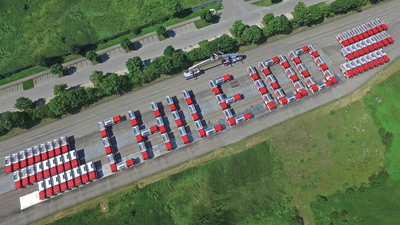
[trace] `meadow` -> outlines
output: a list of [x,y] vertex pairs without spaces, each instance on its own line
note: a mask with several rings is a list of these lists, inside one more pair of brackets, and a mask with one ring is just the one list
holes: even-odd
[[[1,75],[34,63],[36,58],[40,56],[50,57],[63,55],[68,53],[73,45],[77,45],[81,46],[101,39],[103,38],[150,22],[157,21],[169,15],[172,9],[170,0],[85,0],[72,0],[68,1],[56,0],[50,0],[42,1],[35,0],[27,2],[19,1],[0,1],[0,29],[2,33],[0,37],[0,65]],[[208,0],[180,0],[183,8],[195,6],[210,1]]]
[[186,170],[140,189],[136,185],[109,198],[102,199],[98,204],[94,204],[79,213],[70,215],[54,222],[53,224],[162,224],[290,224],[303,224],[295,207],[290,205],[291,197],[284,191],[288,187],[287,178],[284,172],[282,163],[277,156],[275,150],[266,143],[262,142],[241,153],[223,159],[213,160],[202,166]]

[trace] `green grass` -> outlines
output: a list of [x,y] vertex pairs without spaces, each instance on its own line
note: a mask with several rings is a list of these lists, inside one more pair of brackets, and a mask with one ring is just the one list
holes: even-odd
[[[98,44],[96,49],[94,50],[98,51],[115,45],[122,43],[121,42],[124,38],[133,39],[144,35],[156,31],[156,25],[152,26],[150,26],[143,29],[142,29],[140,34],[139,35],[135,35],[131,33],[122,36],[114,39],[102,44]],[[201,10],[196,10],[198,11],[195,11],[191,14],[183,18],[174,18],[160,24],[166,27],[195,18],[196,17],[200,16],[201,12]],[[220,10],[222,7],[222,5],[223,4],[219,3],[214,5],[203,8],[207,10],[211,9]]]
[[[368,112],[374,120],[376,127],[381,129],[379,133],[386,148],[385,159],[385,167],[393,180],[400,181],[400,115],[400,106],[398,103],[398,91],[400,87],[400,69],[393,76],[381,83],[364,97],[363,102],[365,105],[364,111]],[[375,97],[379,97],[382,101],[378,103]]]
[[399,218],[398,209],[400,193],[400,182],[387,178],[389,177],[382,174],[380,178],[375,176],[376,180],[370,184],[364,185],[360,188],[350,189],[346,191],[338,192],[327,197],[317,197],[315,201],[311,203],[316,219],[316,224],[328,224],[331,222],[336,225],[345,224],[361,224],[365,225],[388,224],[398,224]]
[[272,3],[272,1],[270,0],[262,0],[258,1],[253,3],[251,3],[255,5],[266,6],[270,6],[281,3],[282,1],[276,3]]
[[[4,73],[9,72],[33,63],[35,56],[42,55],[48,57],[61,55],[67,53],[73,44],[83,45],[137,26],[153,21],[158,20],[170,14],[166,6],[170,2],[166,0],[155,1],[151,0],[134,1],[126,0],[88,0],[84,1],[80,0],[72,0],[68,1],[56,0],[48,0],[44,1],[34,0],[29,2],[15,1],[2,1],[0,5],[2,12],[0,15],[0,26],[2,30],[0,40],[0,70]],[[208,0],[181,0],[183,7],[188,7],[197,5],[210,1]]]
[[200,29],[213,24],[213,23],[219,19],[222,13],[220,13],[218,14],[213,16],[213,22],[209,22],[209,23],[203,20],[199,20],[194,22],[197,29]]
[[297,210],[290,205],[290,197],[284,192],[287,187],[287,180],[282,168],[282,162],[276,157],[276,152],[265,143],[261,143],[246,151],[228,158],[213,161],[204,166],[189,169],[147,186],[140,190],[134,184],[130,189],[117,194],[114,198],[109,198],[99,204],[93,204],[82,211],[53,222],[53,224],[133,224],[267,224],[292,224],[296,220]]
[[23,90],[30,90],[28,89],[34,88],[34,84],[33,79],[29,79],[31,80],[24,81],[23,84]]
[[5,79],[1,79],[0,81],[0,85],[3,85],[29,76],[43,71],[49,68],[45,67],[41,67],[37,66],[29,69],[24,70],[18,73],[14,74],[10,77]]

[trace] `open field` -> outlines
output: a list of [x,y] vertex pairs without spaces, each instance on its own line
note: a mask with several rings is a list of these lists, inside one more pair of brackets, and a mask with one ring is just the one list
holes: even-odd
[[350,188],[345,191],[336,192],[326,197],[322,196],[318,196],[311,204],[316,217],[316,224],[329,224],[331,221],[334,224],[362,224],[366,225],[385,224],[398,224],[399,219],[400,217],[397,210],[398,208],[400,193],[400,182],[392,180],[386,173],[381,173],[380,176],[375,176],[371,177],[371,183],[361,185],[363,186]]
[[[6,1],[1,2],[0,26],[2,31],[0,49],[0,68],[3,73],[9,72],[27,65],[34,63],[36,57],[41,55],[48,57],[61,55],[69,52],[72,45],[84,45],[100,39],[120,32],[146,23],[159,20],[170,14],[171,10],[171,1],[165,0],[156,1],[152,0],[116,1],[95,1],[91,0],[87,1],[77,0],[66,1],[54,0],[40,1],[34,0],[27,3]],[[186,8],[208,2],[208,0],[181,0],[183,7]]]
[[206,165],[189,169],[147,186],[141,189],[137,189],[137,184],[133,184],[130,188],[122,191],[110,198],[104,199],[98,204],[93,204],[77,214],[73,214],[55,222],[59,224],[90,224],[94,223],[141,224],[265,224],[266,222],[276,224],[292,224],[301,221],[295,208],[290,206],[290,197],[286,194],[287,180],[283,171],[282,163],[277,157],[275,150],[274,150],[264,142],[256,145],[244,152],[222,159],[209,161]]
[[[393,108],[390,103],[396,99],[393,94],[400,78],[400,71],[385,81],[391,74],[400,69],[399,59],[352,94],[327,105],[318,108],[247,138],[177,167],[165,171],[90,201],[38,221],[40,223],[54,221],[59,218],[64,218],[56,223],[67,223],[81,221],[83,215],[95,215],[101,218],[115,218],[108,212],[134,213],[136,218],[158,219],[178,223],[195,223],[191,219],[214,213],[213,209],[218,211],[221,219],[232,218],[234,223],[261,224],[266,222],[283,224],[286,222],[277,220],[267,212],[250,213],[245,209],[260,210],[255,206],[262,206],[262,201],[253,197],[270,198],[271,207],[284,206],[293,213],[294,206],[298,209],[305,222],[316,223],[310,205],[317,195],[328,196],[337,190],[344,191],[350,187],[357,188],[363,183],[368,183],[370,176],[380,170],[389,156],[397,159],[389,152],[385,152],[385,143],[381,138],[375,118],[383,115],[377,113],[375,117],[369,113],[366,102],[378,93],[387,108]],[[139,210],[146,209],[148,201],[153,205],[146,214],[153,213],[154,217],[149,218],[135,207],[136,202],[146,202]],[[275,196],[270,196],[263,190],[274,190]],[[261,201],[256,204],[246,205],[255,201]],[[127,197],[134,199],[125,203]],[[393,126],[398,126],[398,122],[393,122]],[[389,132],[396,133],[388,127]],[[234,212],[234,216],[226,216]],[[160,213],[156,214],[154,208]],[[214,197],[219,200],[214,202]],[[249,186],[243,185],[249,182]]]

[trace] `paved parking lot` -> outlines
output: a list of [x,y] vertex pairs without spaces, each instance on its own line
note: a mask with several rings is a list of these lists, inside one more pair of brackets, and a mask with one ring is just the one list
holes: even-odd
[[191,32],[198,29],[196,27],[194,23],[195,22],[192,22],[172,29],[167,31],[168,36],[171,37],[182,36],[187,33]]

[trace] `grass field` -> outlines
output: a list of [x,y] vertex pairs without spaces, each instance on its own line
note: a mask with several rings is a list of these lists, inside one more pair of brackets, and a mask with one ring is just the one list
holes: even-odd
[[295,208],[290,205],[290,198],[285,191],[288,186],[286,177],[283,170],[282,163],[278,158],[274,149],[270,148],[267,143],[260,143],[246,151],[224,159],[210,161],[207,165],[189,169],[147,186],[140,190],[134,185],[129,189],[119,193],[112,198],[105,199],[98,204],[94,204],[85,210],[57,221],[53,224],[91,224],[95,223],[108,224],[234,224],[292,224],[300,219]]
[[[72,0],[68,1],[56,0],[50,0],[42,1],[34,0],[29,2],[17,1],[0,1],[0,8],[2,12],[0,15],[0,27],[2,34],[0,37],[0,70],[5,73],[33,63],[36,56],[42,55],[47,57],[60,55],[68,52],[71,46],[75,44],[83,45],[117,33],[149,22],[157,20],[169,15],[169,11],[166,7],[170,1],[166,0],[113,0],[109,1],[103,0]],[[181,0],[182,4],[184,8],[201,4],[210,0]]]

